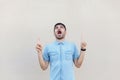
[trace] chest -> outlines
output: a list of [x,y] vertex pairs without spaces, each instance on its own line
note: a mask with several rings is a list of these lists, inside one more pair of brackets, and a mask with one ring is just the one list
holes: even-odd
[[65,61],[72,61],[74,52],[74,48],[71,46],[57,46],[53,47],[50,47],[48,50],[48,54],[51,62]]

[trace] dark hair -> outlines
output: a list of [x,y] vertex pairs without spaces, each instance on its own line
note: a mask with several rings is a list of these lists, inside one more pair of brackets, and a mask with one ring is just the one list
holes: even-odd
[[54,25],[54,29],[55,31],[55,27],[58,25],[62,25],[65,29],[66,32],[66,26],[62,23],[57,23]]

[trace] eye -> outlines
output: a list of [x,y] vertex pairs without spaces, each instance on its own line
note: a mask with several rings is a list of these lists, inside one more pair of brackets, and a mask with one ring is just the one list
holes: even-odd
[[56,26],[55,29],[58,29],[58,26]]
[[64,28],[61,24],[60,28]]

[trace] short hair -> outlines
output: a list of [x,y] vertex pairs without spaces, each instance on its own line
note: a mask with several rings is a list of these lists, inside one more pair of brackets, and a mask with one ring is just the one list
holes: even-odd
[[58,25],[62,25],[65,29],[66,32],[66,26],[62,23],[56,23],[54,26],[54,30],[55,32],[55,27]]

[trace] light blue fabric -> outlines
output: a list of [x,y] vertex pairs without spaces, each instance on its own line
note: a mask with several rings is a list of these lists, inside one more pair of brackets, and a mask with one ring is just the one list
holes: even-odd
[[56,41],[52,43],[47,45],[46,46],[44,49],[43,57],[46,62],[47,60],[50,64],[50,80],[75,80],[74,74],[73,63],[74,59],[77,59],[79,56],[78,49],[77,49],[75,44],[69,42],[63,41],[65,42],[60,42]]

